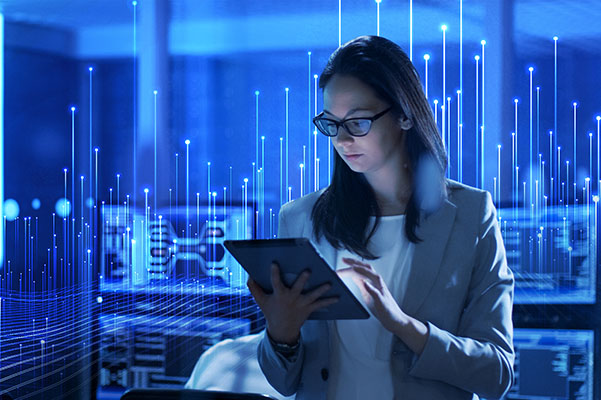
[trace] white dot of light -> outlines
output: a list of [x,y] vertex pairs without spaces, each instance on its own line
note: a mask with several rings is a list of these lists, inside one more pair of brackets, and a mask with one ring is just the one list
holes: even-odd
[[426,54],[423,56],[424,60],[428,61],[430,59],[430,55],[428,54]]
[[13,221],[18,217],[20,210],[20,208],[16,200],[12,199],[7,199],[4,203],[4,215],[8,221]]
[[36,210],[40,209],[41,205],[41,203],[40,199],[36,198],[35,197],[32,201],[32,205],[31,203],[33,209]]
[[67,217],[70,214],[71,210],[71,205],[68,199],[64,198],[61,198],[56,202],[55,207],[56,214],[63,218]]
[[96,299],[97,303],[99,303],[99,304],[103,302],[103,300],[102,296],[98,296]]

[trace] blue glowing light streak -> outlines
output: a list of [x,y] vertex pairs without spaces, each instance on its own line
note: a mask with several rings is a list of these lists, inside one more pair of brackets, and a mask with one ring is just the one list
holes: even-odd
[[[3,203],[4,205],[4,15],[0,12],[0,216],[4,216]],[[0,229],[0,270],[3,268],[5,255],[5,228]],[[0,301],[0,313],[1,311],[1,299]]]
[[529,202],[532,203],[533,201],[533,74],[534,68],[530,67],[528,68],[529,74],[529,191]]
[[480,58],[479,54],[474,56],[475,64],[475,135],[476,153],[475,162],[476,178],[476,187],[480,181],[479,179],[480,171],[481,156],[480,154],[479,139],[479,77],[479,62]]
[[341,47],[341,21],[342,9],[341,4],[342,0],[339,0],[338,3],[338,47]]
[[410,61],[413,61],[413,0],[409,0],[409,53]]
[[485,40],[481,40],[481,78],[481,115],[480,138],[481,169],[480,173],[481,183],[480,189],[484,189],[484,167],[485,163],[484,156],[484,144],[485,122],[485,48],[486,42]]
[[[312,52],[309,50],[307,54],[308,58],[308,96],[308,112],[307,116],[308,130],[308,134],[307,141],[309,149],[309,158],[313,154],[314,160],[317,156],[317,150],[316,146],[312,145],[312,136],[313,131],[312,126],[312,81],[311,62],[311,58]],[[309,163],[308,174],[310,180],[311,174],[311,163]],[[315,185],[313,190],[316,190]]]
[[[447,25],[441,25],[442,37],[442,94],[441,101],[444,108],[446,96],[446,35]],[[447,152],[449,151],[449,145],[446,141],[446,132],[445,128],[446,116],[443,110],[441,117],[442,119],[442,129],[441,133]]]
[[424,73],[425,81],[425,96],[427,100],[428,98],[428,62],[430,58],[430,55],[428,54],[424,54],[423,59],[424,59],[425,69],[425,75]]
[[377,12],[376,21],[377,19],[377,24],[376,35],[379,36],[380,36],[380,6],[381,0],[375,0],[376,4]]

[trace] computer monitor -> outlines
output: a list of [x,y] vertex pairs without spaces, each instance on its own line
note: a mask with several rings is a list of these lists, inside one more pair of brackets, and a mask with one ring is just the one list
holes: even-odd
[[596,274],[598,258],[597,251],[597,227],[594,207],[583,205],[569,205],[528,209],[500,208],[497,212],[506,250],[508,264],[514,274],[516,282],[514,303],[519,304],[536,304],[546,303],[563,304],[567,303],[578,304],[591,304],[595,302],[596,290]]
[[536,329],[514,329],[514,345],[516,353],[515,368],[515,383],[505,399],[526,400],[593,400],[594,333],[590,330],[558,330]]

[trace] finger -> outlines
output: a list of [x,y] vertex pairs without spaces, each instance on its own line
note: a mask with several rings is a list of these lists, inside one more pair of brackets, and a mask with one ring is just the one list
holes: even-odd
[[366,278],[370,280],[373,285],[379,289],[381,289],[384,285],[383,278],[382,280],[381,276],[374,271],[361,266],[355,266],[354,265],[353,270],[363,278]]
[[371,284],[369,281],[365,280],[364,281],[364,285],[367,292],[373,297],[379,299],[377,300],[381,299],[382,294],[381,291]]
[[322,285],[306,294],[303,299],[303,303],[306,304],[310,304],[317,300],[331,288],[331,284],[327,283],[323,285]]
[[310,305],[309,306],[310,313],[312,313],[317,310],[331,305],[336,303],[339,301],[339,297],[329,297],[331,298],[321,299],[314,302]]
[[295,281],[292,287],[291,286],[291,291],[294,295],[298,296],[301,293],[310,277],[311,273],[310,271],[303,271]]
[[247,281],[247,285],[251,294],[255,299],[256,302],[260,307],[263,302],[264,301],[266,296],[267,296],[263,290],[253,279],[249,278]]
[[344,257],[342,260],[346,263],[350,265],[359,265],[369,269],[373,269],[370,264],[366,263],[363,262],[352,258],[348,258]]
[[280,274],[279,268],[278,264],[274,262],[274,263],[271,264],[271,278],[272,284],[274,291],[274,293],[279,293],[283,292],[286,288],[281,279]]

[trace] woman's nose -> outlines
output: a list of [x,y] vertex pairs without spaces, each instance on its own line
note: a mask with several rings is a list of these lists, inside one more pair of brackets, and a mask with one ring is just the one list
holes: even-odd
[[352,143],[354,141],[354,137],[347,132],[345,128],[341,126],[338,130],[337,134],[338,135],[333,138],[336,144],[348,143]]

